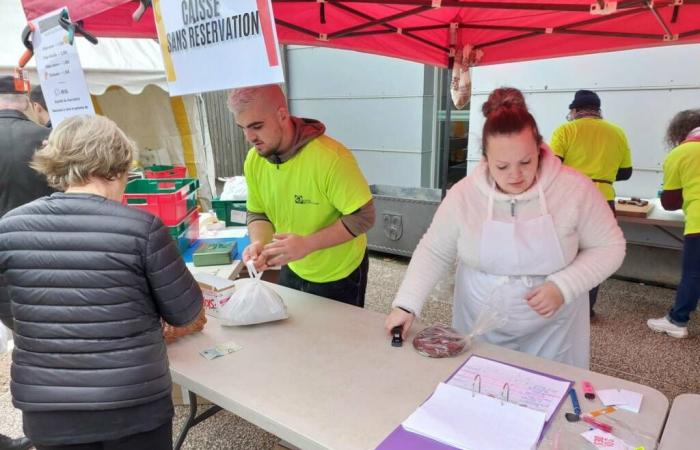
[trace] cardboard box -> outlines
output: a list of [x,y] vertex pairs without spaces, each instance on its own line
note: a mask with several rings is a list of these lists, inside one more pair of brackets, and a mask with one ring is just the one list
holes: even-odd
[[205,273],[194,273],[195,279],[203,292],[205,313],[212,316],[217,317],[221,307],[229,300],[235,289],[235,282],[232,280]]

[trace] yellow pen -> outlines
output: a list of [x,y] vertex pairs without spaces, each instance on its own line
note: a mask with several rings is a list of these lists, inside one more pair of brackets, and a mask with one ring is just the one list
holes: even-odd
[[604,408],[593,411],[587,414],[593,417],[596,417],[604,414],[608,414],[616,411],[616,408],[612,406],[609,406]]

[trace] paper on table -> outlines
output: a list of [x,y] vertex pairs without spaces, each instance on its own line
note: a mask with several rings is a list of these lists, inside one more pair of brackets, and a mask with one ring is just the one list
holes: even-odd
[[545,421],[545,413],[506,402],[486,395],[476,394],[461,388],[440,383],[432,396],[401,424],[407,430],[460,449],[477,450],[530,450],[535,448]]
[[619,438],[610,433],[607,433],[601,430],[593,429],[581,434],[585,439],[595,445],[598,449],[605,450],[633,450],[634,447],[629,445]]
[[604,390],[598,390],[597,393],[602,403],[607,406],[617,406],[618,408],[627,410],[635,413],[639,412],[642,403],[643,395],[639,393],[622,389],[608,389]]
[[243,226],[238,227],[229,227],[225,229],[217,231],[213,233],[205,235],[200,235],[199,240],[206,239],[237,238],[241,238],[247,236],[247,227]]
[[539,411],[546,412],[546,420],[549,420],[556,410],[563,397],[567,395],[570,386],[570,382],[549,377],[520,368],[476,356],[472,356],[447,383],[471,391],[474,384],[475,375],[479,374],[482,394],[492,395],[500,398],[504,383],[509,383],[509,401]]

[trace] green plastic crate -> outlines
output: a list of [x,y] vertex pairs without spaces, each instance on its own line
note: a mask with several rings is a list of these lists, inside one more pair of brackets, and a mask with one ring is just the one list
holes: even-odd
[[184,219],[177,225],[168,227],[169,234],[177,246],[181,254],[184,254],[187,250],[199,237],[199,212],[195,209]]
[[221,200],[217,197],[212,200],[212,207],[215,212],[218,219],[226,222],[226,226],[246,226],[246,201]]
[[193,253],[193,262],[195,266],[225,265],[232,263],[236,248],[236,241],[224,243],[214,243],[202,242]]

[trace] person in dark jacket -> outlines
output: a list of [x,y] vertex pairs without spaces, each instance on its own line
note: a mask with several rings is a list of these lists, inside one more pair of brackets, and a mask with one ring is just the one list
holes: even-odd
[[0,80],[0,218],[12,209],[43,196],[50,195],[55,191],[48,186],[45,177],[30,169],[29,164],[35,151],[41,146],[43,141],[48,137],[50,130],[31,121],[27,115],[32,109],[29,97],[23,92],[16,89],[13,76],[2,76]]
[[29,96],[30,101],[36,118],[38,123],[48,128],[52,128],[51,120],[43,93],[41,85],[37,85],[33,87],[32,86]]
[[171,381],[160,319],[174,326],[185,326],[203,315],[201,291],[186,267],[161,220],[145,212],[120,204],[135,146],[111,120],[98,116],[68,118],[53,130],[45,147],[35,154],[32,167],[45,175],[51,185],[63,190],[15,209],[0,220],[0,312],[4,323],[14,329],[15,347],[12,360],[11,389],[14,405],[23,412],[24,431],[38,449],[172,449],[172,418]]

